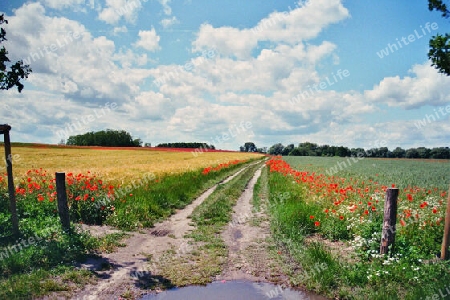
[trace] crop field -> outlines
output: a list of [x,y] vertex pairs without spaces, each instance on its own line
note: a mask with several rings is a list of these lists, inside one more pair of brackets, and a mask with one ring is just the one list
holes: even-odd
[[328,176],[333,175],[337,177],[354,178],[362,178],[375,181],[387,186],[393,184],[401,188],[411,186],[417,186],[431,188],[437,188],[441,190],[448,190],[450,179],[450,160],[416,159],[395,159],[367,158],[359,159],[355,158],[329,157],[284,157],[284,160],[288,163],[295,169],[301,171],[315,172],[319,174],[323,174]]
[[[191,153],[192,149],[174,149],[157,150],[153,148],[136,148],[126,149],[91,147],[81,147],[77,148],[71,147],[23,146],[15,147],[14,144],[12,148],[13,162],[13,175],[18,179],[25,177],[28,170],[41,169],[51,174],[58,172],[81,174],[89,172],[96,175],[106,181],[123,184],[139,178],[144,174],[152,173],[157,176],[167,174],[177,174],[191,170],[195,170],[224,163],[233,160],[243,160],[258,157],[258,154],[237,152],[215,152]],[[0,165],[0,174],[6,174],[5,162],[2,158]],[[0,148],[3,154],[3,147]]]
[[[450,270],[448,262],[436,260],[436,256],[440,254],[450,178],[448,161],[416,160],[363,159],[358,161],[344,158],[299,157],[276,157],[268,161],[270,195],[275,232],[287,245],[304,245],[304,241],[326,239],[329,247],[340,254],[335,256],[326,251],[319,255],[315,252],[318,257],[314,263],[324,263],[328,271],[323,274],[316,274],[308,283],[332,294],[358,299],[370,294],[370,299],[418,299],[423,296],[435,294],[450,282]],[[390,252],[390,256],[379,254],[384,206],[384,197],[387,189],[392,187],[399,188],[398,206],[395,243]],[[355,286],[367,286],[362,290],[352,288]],[[334,274],[332,278],[324,275],[330,273]],[[345,167],[342,162],[348,162]],[[305,259],[304,255],[298,259]]]

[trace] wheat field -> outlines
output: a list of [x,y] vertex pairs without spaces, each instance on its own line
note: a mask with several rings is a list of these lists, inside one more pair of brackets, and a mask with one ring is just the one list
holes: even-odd
[[[78,174],[79,173],[85,174],[89,172],[104,180],[119,183],[125,183],[143,176],[144,174],[153,173],[157,175],[181,173],[190,170],[194,170],[224,163],[234,160],[245,160],[260,157],[260,154],[240,152],[207,152],[194,154],[189,151],[169,151],[144,148],[122,149],[98,148],[82,148],[19,146],[12,146],[13,163],[13,172],[15,179],[23,178],[28,170],[41,168],[49,173],[62,172]],[[6,174],[5,162],[2,158],[0,165],[0,174]],[[2,157],[4,152],[1,146]]]

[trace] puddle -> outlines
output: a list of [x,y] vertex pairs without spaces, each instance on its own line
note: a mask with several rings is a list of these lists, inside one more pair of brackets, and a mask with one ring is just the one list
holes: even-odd
[[190,286],[181,288],[177,288],[166,291],[156,295],[152,294],[144,296],[141,300],[176,300],[180,299],[195,300],[211,299],[218,300],[227,300],[231,299],[236,300],[251,300],[270,299],[279,300],[283,299],[290,300],[327,300],[324,297],[300,291],[296,291],[289,289],[285,289],[281,286],[276,286],[272,284],[264,283],[259,283],[244,281],[223,281],[219,282],[214,282],[205,286]]

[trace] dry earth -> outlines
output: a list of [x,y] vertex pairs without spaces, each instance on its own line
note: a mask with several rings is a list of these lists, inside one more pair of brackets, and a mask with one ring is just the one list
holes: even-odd
[[[172,216],[166,221],[156,224],[153,228],[142,230],[139,232],[131,233],[131,237],[124,241],[125,247],[119,248],[115,253],[103,254],[100,258],[90,260],[80,265],[81,268],[86,268],[95,271],[99,279],[96,285],[88,285],[70,299],[90,300],[115,299],[120,299],[120,295],[127,295],[127,298],[135,299],[140,297],[145,291],[139,288],[144,285],[148,286],[152,284],[158,287],[158,280],[164,280],[156,276],[152,276],[149,267],[149,260],[158,260],[160,254],[174,248],[181,249],[188,243],[183,236],[194,228],[190,224],[189,217],[194,209],[204,201],[209,195],[213,193],[217,186],[217,185],[209,189],[189,205]],[[244,170],[242,169],[220,183],[226,183]],[[67,295],[59,297],[54,296],[49,299],[67,299]],[[93,233],[98,234],[99,228],[93,227]]]

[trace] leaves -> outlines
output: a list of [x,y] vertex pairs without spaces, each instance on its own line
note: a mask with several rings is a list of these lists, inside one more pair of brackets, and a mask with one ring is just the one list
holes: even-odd
[[[17,86],[19,94],[23,90],[24,86],[20,81],[29,77],[28,76],[32,71],[29,65],[24,65],[22,60],[18,61],[9,67],[10,69],[8,72],[8,63],[10,63],[10,59],[7,57],[8,51],[3,46],[0,50],[0,90],[8,90],[13,87]],[[6,32],[4,28],[0,28],[0,43],[7,40],[5,36],[6,36]],[[8,24],[8,21],[4,19],[3,13],[0,17],[0,25],[4,23]]]

